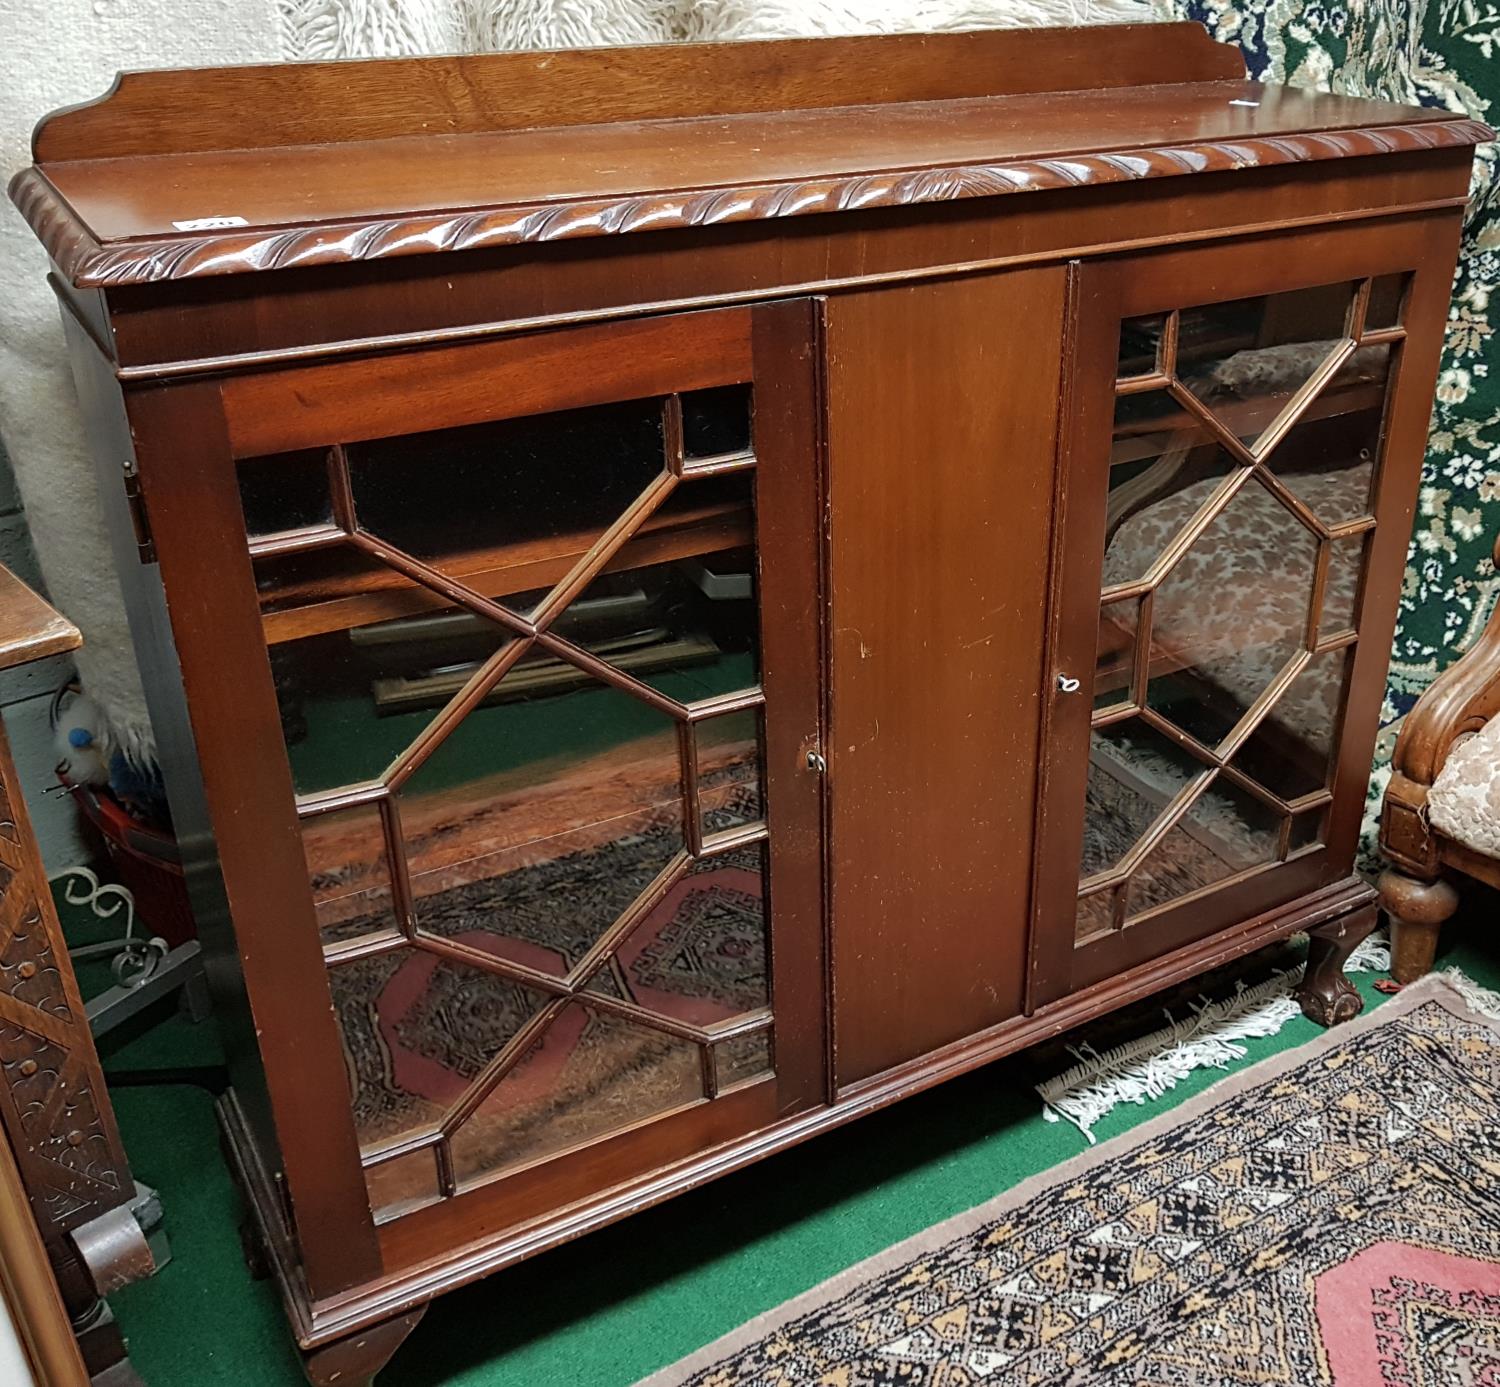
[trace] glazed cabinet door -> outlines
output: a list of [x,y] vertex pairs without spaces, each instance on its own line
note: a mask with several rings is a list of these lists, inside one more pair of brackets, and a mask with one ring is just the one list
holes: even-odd
[[[220,391],[242,530],[222,555],[259,627],[255,651],[221,649],[220,677],[245,681],[254,716],[280,725],[255,806],[215,780],[215,730],[195,723],[242,956],[315,946],[318,970],[277,1000],[247,968],[272,1090],[311,1083],[298,1129],[277,1123],[290,1166],[308,1148],[334,1163],[319,1179],[380,1224],[385,1268],[629,1183],[820,1101],[823,1093],[820,777],[808,765],[819,736],[818,484],[810,305],[795,302],[638,321],[238,377]],[[260,870],[240,871],[233,850],[247,809],[260,818]],[[169,604],[195,563],[159,532]],[[291,1196],[304,1237],[317,1225],[319,1193],[293,1174]]]
[[1351,874],[1425,432],[1455,239],[1452,218],[1431,218],[1152,255],[1078,268],[1063,445],[1061,563],[1055,613],[1033,953],[1033,999],[1043,1003],[1249,921]]

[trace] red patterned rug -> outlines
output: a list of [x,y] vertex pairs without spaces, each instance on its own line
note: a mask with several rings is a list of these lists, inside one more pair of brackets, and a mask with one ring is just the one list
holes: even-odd
[[647,1387],[1044,1387],[1500,1387],[1500,1022],[1472,1010],[1450,983],[1431,977],[1362,1019],[1231,1077],[1181,1107],[861,1264],[647,1381]]

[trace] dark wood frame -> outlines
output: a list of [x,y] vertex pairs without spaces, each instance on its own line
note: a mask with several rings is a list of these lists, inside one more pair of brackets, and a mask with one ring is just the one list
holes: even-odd
[[[421,1261],[457,1240],[505,1233],[590,1192],[763,1127],[824,1100],[820,779],[807,765],[820,740],[819,472],[813,360],[814,305],[805,300],[567,330],[535,337],[174,386],[151,393],[148,410],[135,415],[137,465],[168,594],[204,593],[202,604],[173,603],[173,631],[205,779],[233,776],[237,792],[209,806],[228,901],[239,912],[238,946],[261,963],[245,970],[248,1002],[262,1034],[274,1127],[252,1127],[264,1169],[279,1165],[297,1224],[302,1273],[315,1300]],[[251,746],[280,743],[278,715],[249,554],[274,552],[270,543],[247,546],[231,458],[380,435],[742,382],[755,383],[758,512],[762,545],[778,556],[761,573],[768,802],[774,806],[771,842],[778,1076],[488,1183],[376,1229],[371,1221],[351,1116],[341,1101],[347,1084],[328,986],[310,981],[324,970],[286,760],[273,754],[255,758],[253,771],[219,733],[232,724]],[[201,409],[203,424],[190,449],[172,426],[187,408]],[[350,413],[349,401],[378,398],[383,407]],[[263,1041],[274,1031],[289,1051],[279,1059]],[[158,452],[151,420],[173,432]],[[305,547],[307,536],[287,534],[280,544]]]
[[[1325,1021],[1350,1013],[1337,967],[1372,918],[1370,889],[1351,875],[1355,781],[1375,730],[1381,645],[1388,642],[1473,142],[1489,132],[1450,114],[1280,91],[1244,81],[1241,59],[1190,24],[1104,30],[886,38],[549,56],[532,55],[127,76],[110,97],[46,121],[11,192],[50,252],[171,792],[230,1051],[235,1090],[222,1109],[229,1149],[315,1380],[348,1382],[377,1371],[434,1295],[1303,928],[1316,932],[1307,1007]],[[756,1111],[694,1120],[643,1169],[604,1164],[501,1181],[521,1198],[505,1214],[478,1195],[374,1228],[350,1124],[323,1101],[342,1081],[284,757],[243,752],[282,744],[264,648],[297,624],[259,611],[229,458],[305,438],[307,417],[396,433],[418,418],[491,418],[464,390],[497,369],[530,381],[532,407],[567,399],[574,380],[550,368],[553,343],[599,371],[672,392],[731,355],[760,381],[758,446],[787,491],[761,518],[763,543],[791,556],[769,628],[801,637],[773,658],[804,717],[772,734],[773,789],[807,831],[781,835],[782,875],[797,879],[804,1060],[782,1103],[759,1084],[730,1096]],[[1344,724],[1329,848],[1234,889],[1236,917],[1208,935],[1186,924],[1107,961],[1075,968],[1071,935],[1082,738],[1052,690],[1056,672],[1092,661],[1104,507],[1090,480],[1113,383],[1114,327],[1125,311],[1182,306],[1185,282],[1215,283],[1207,298],[1330,280],[1334,264],[1421,271],[1407,317],[1353,697]],[[1055,491],[1052,516],[1027,500],[1040,554],[1024,600],[1051,613],[1027,654],[1014,708],[1042,761],[1012,774],[991,824],[1035,871],[1028,932],[1039,962],[940,1024],[888,1010],[890,996],[839,959],[865,945],[829,876],[843,822],[880,810],[824,729],[842,725],[833,699],[859,650],[839,628],[835,536],[851,468],[894,469],[895,399],[860,324],[927,331],[982,291],[1003,308],[1007,287],[1063,337],[1028,383],[1065,396],[973,439],[1017,448]],[[1022,957],[1028,910],[986,940],[983,893],[968,898],[913,992],[941,1006],[947,965]],[[234,167],[248,227],[174,230],[176,188]],[[549,185],[559,138],[588,142],[602,125],[635,162],[609,186]],[[903,392],[952,391],[955,362],[969,399],[987,387],[982,363],[952,352],[903,366]],[[846,162],[871,119],[845,108],[876,100],[934,117]],[[674,351],[669,315],[701,311],[701,322],[754,324],[704,355]],[[920,143],[988,121],[1025,132],[988,150]],[[727,173],[694,148],[716,122],[753,152]],[[272,214],[288,167],[327,197],[291,219]],[[901,601],[898,581],[871,563],[851,592],[875,612]],[[447,114],[452,142],[424,144],[419,177],[400,138],[426,132],[435,101]],[[882,793],[923,792],[918,737]],[[971,597],[940,612],[945,641],[978,609]],[[454,181],[477,152],[495,176],[470,189]],[[387,591],[339,595],[373,620]],[[898,493],[909,510],[937,499],[908,480]],[[842,724],[879,721],[878,690]],[[984,573],[978,542],[949,566]],[[666,532],[632,540],[666,554],[677,539]],[[924,849],[953,836],[946,819],[928,826]],[[838,1045],[888,1026],[891,1044]],[[561,576],[552,554],[538,559],[538,582]],[[1002,744],[966,735],[954,741],[981,754]],[[1079,99],[1080,71],[1108,96]],[[1056,417],[1073,424],[1055,457]],[[797,140],[766,139],[796,118]],[[366,191],[353,207],[343,169]]]
[[1348,702],[1334,760],[1324,846],[1162,911],[1141,925],[1075,946],[1073,930],[1092,699],[1052,692],[1042,738],[1047,749],[1034,920],[1032,998],[1039,1006],[1166,951],[1215,933],[1226,924],[1351,877],[1395,614],[1395,589],[1402,570],[1450,286],[1444,268],[1456,251],[1456,227],[1451,218],[1420,214],[1380,226],[1283,233],[1263,244],[1272,259],[1233,243],[1096,262],[1078,268],[1067,420],[1058,477],[1058,521],[1069,534],[1054,609],[1050,669],[1059,675],[1093,669],[1107,500],[1103,477],[1108,464],[1120,322],[1182,306],[1407,272],[1412,274],[1401,335],[1380,334],[1395,345],[1372,511],[1376,522],[1367,552]]

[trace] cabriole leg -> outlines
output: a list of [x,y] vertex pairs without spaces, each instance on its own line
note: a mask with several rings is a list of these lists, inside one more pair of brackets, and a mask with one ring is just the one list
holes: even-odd
[[422,1318],[427,1308],[425,1304],[394,1318],[378,1323],[343,1339],[335,1340],[302,1354],[304,1371],[313,1387],[372,1387],[376,1374],[381,1371]]
[[1382,905],[1392,923],[1392,976],[1402,984],[1414,982],[1426,974],[1433,964],[1441,924],[1455,914],[1459,901],[1458,891],[1445,879],[1425,881],[1388,868],[1380,876],[1378,884]]
[[1325,1027],[1336,1025],[1357,1015],[1363,1007],[1363,1000],[1342,970],[1352,950],[1374,929],[1377,916],[1375,907],[1371,906],[1317,927],[1310,931],[1309,951],[1303,980],[1295,994],[1307,1018]]

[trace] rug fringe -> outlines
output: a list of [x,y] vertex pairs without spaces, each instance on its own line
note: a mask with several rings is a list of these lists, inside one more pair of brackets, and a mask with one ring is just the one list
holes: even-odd
[[1440,974],[1463,998],[1472,1010],[1500,1023],[1500,993],[1478,984],[1456,967],[1449,967]]
[[[1276,1035],[1301,1009],[1291,994],[1302,973],[1299,969],[1279,970],[1253,988],[1238,983],[1232,996],[1216,1001],[1201,999],[1192,1006],[1192,1015],[1179,1021],[1166,1011],[1167,1026],[1101,1053],[1085,1042],[1069,1049],[1079,1063],[1037,1087],[1047,1122],[1068,1121],[1094,1145],[1093,1126],[1122,1102],[1141,1104],[1156,1100],[1198,1068],[1226,1069],[1249,1053],[1244,1040]],[[1345,972],[1384,972],[1390,967],[1389,945],[1382,933],[1364,939],[1346,961]],[[1485,1002],[1464,989],[1486,996],[1500,1019],[1500,997],[1466,980],[1454,984],[1476,1010],[1486,1010]]]

